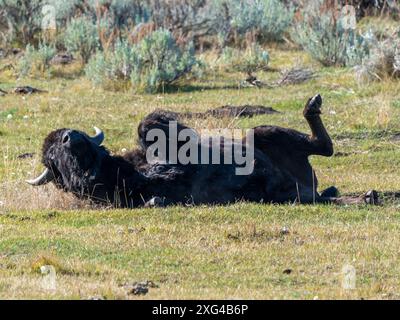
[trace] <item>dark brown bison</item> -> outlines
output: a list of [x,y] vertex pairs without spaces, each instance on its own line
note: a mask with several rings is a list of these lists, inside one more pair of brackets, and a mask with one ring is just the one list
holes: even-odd
[[[254,128],[252,172],[239,176],[236,169],[240,166],[235,162],[218,164],[172,163],[170,154],[166,155],[163,162],[148,162],[146,154],[150,147],[147,135],[153,129],[161,130],[168,136],[170,124],[175,121],[169,112],[156,111],[147,116],[139,125],[139,148],[122,156],[113,156],[101,144],[105,136],[98,128],[94,138],[81,131],[68,129],[59,129],[50,133],[44,141],[42,161],[46,169],[40,176],[27,182],[35,186],[53,182],[56,186],[74,194],[80,198],[88,198],[95,202],[114,205],[120,207],[135,207],[147,204],[228,204],[239,200],[269,203],[284,203],[288,202],[309,203],[334,203],[339,204],[356,203],[376,203],[377,197],[376,192],[372,191],[358,197],[338,197],[336,188],[332,187],[320,193],[317,192],[318,183],[308,159],[310,155],[332,156],[333,152],[332,142],[320,118],[322,100],[319,94],[307,101],[303,114],[311,129],[311,136],[294,130],[273,126],[261,126]],[[184,129],[193,130],[176,121],[179,133]],[[198,147],[209,151],[211,147],[207,144],[198,143]],[[227,147],[226,142],[222,141],[221,154]],[[242,148],[243,154],[248,149]]]

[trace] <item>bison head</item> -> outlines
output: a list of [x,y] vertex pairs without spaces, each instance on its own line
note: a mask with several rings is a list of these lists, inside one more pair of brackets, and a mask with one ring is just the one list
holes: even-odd
[[85,192],[91,181],[95,179],[96,175],[96,171],[99,167],[102,157],[108,153],[104,147],[100,146],[104,138],[103,132],[99,129],[94,127],[96,134],[93,138],[81,131],[68,129],[59,129],[52,132],[45,139],[42,150],[42,162],[46,168],[37,178],[26,181],[30,184],[36,186],[42,185],[51,182],[55,182],[56,186],[75,193]]

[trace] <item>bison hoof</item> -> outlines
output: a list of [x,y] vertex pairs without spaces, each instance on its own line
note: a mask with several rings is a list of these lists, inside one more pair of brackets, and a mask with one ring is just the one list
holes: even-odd
[[305,107],[303,112],[304,116],[311,116],[321,114],[322,98],[320,95],[321,94],[318,94],[312,98],[309,99]]
[[154,197],[145,203],[145,207],[164,207],[164,200],[162,198],[158,197]]
[[326,189],[321,192],[321,197],[328,198],[334,198],[338,197],[339,193],[338,189],[334,186],[332,186]]
[[375,205],[379,204],[379,197],[377,191],[373,190],[369,190],[364,196],[364,200],[366,204]]

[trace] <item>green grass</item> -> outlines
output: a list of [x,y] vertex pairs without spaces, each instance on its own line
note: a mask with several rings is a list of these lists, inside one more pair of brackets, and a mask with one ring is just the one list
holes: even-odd
[[[73,127],[92,133],[93,124],[103,129],[106,135],[105,144],[114,154],[135,147],[137,125],[145,114],[157,108],[164,108],[177,111],[200,111],[228,104],[260,104],[273,107],[283,113],[238,120],[226,119],[189,120],[188,124],[197,128],[230,126],[245,128],[263,124],[281,125],[308,132],[308,127],[302,116],[302,109],[308,97],[320,92],[324,99],[323,119],[334,140],[336,155],[330,158],[312,157],[321,188],[336,185],[342,194],[361,193],[373,188],[389,194],[400,190],[400,142],[390,138],[400,131],[400,83],[387,81],[359,87],[348,69],[321,68],[302,52],[270,49],[273,67],[284,68],[300,62],[313,67],[320,76],[308,83],[271,89],[237,88],[242,75],[217,73],[208,75],[175,92],[152,95],[134,95],[129,92],[114,92],[95,89],[82,77],[56,77],[49,79],[28,79],[16,81],[9,72],[0,74],[0,87],[7,90],[18,84],[27,84],[50,91],[46,94],[24,96],[8,95],[0,98],[0,298],[66,298],[81,299],[97,296],[108,298],[143,298],[129,295],[123,284],[152,279],[157,285],[144,298],[272,298],[300,299],[349,298],[399,298],[398,261],[400,218],[397,198],[387,196],[383,205],[376,207],[361,207],[266,205],[240,203],[224,207],[210,207],[119,210],[93,208],[50,186],[34,188],[25,184],[23,180],[41,172],[40,149],[44,138],[51,130],[62,127]],[[43,277],[38,270],[42,264],[54,264],[57,274],[57,287],[54,292],[43,289]],[[352,264],[357,270],[356,290],[343,290],[341,269],[346,264]],[[276,73],[261,73],[258,77],[265,81],[272,81],[280,76]],[[19,159],[18,155],[34,151],[34,158]],[[76,74],[76,70],[60,70],[58,74]],[[280,232],[285,226],[289,229],[288,235]],[[289,275],[283,272],[287,269],[293,270]]]

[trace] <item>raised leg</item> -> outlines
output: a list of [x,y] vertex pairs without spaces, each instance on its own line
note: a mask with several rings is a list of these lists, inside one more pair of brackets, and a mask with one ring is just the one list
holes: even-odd
[[304,109],[303,114],[309,125],[311,130],[312,134],[309,138],[309,141],[311,145],[310,151],[310,155],[312,154],[326,156],[331,156],[333,153],[333,145],[330,137],[324,126],[324,125],[320,116],[321,112],[322,100],[321,96],[319,94],[309,99]]

